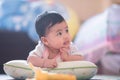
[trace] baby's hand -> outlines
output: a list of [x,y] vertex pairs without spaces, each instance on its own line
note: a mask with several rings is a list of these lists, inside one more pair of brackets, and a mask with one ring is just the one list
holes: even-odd
[[44,64],[43,62],[43,67],[46,68],[55,68],[57,65],[57,63],[55,59],[45,59]]
[[68,48],[61,48],[60,51],[61,58],[63,61],[67,61],[68,55],[69,57],[68,52]]

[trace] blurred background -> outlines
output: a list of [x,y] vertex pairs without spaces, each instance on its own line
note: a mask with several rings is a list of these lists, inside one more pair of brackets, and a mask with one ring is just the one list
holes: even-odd
[[73,1],[67,0],[0,0],[0,73],[4,73],[3,68],[3,64],[8,61],[18,59],[26,59],[28,55],[29,51],[31,51],[36,46],[38,39],[39,39],[34,27],[34,22],[37,15],[45,11],[48,11],[53,10],[59,12],[66,20],[68,24],[70,30],[69,30],[72,37],[73,42],[78,46],[78,48],[86,60],[93,62],[99,67],[98,74],[113,75],[120,75],[120,49],[120,27],[120,15],[119,17],[120,12],[120,8],[119,3],[120,5],[120,0],[77,0]]

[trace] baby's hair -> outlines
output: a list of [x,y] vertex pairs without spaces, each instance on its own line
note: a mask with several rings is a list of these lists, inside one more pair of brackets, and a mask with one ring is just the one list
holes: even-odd
[[61,22],[66,20],[62,17],[64,16],[62,16],[58,13],[54,11],[47,11],[43,13],[38,16],[35,23],[36,31],[40,38],[41,40],[41,37],[46,35],[46,31],[53,26],[58,23],[62,23]]

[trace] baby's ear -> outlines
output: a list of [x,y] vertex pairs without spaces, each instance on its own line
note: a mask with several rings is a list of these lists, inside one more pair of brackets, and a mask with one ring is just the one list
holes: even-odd
[[41,37],[41,42],[46,45],[48,45],[48,42],[46,38],[45,37]]

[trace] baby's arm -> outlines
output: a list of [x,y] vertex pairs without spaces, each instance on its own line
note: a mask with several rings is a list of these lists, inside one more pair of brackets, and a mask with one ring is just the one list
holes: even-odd
[[44,51],[44,47],[41,43],[41,42],[40,40],[38,44],[35,48],[35,49],[30,52],[28,58],[27,56],[27,61],[32,63],[34,66],[44,68],[52,68],[57,66],[57,64],[56,60],[52,59],[45,59],[41,57]]
[[83,60],[84,59],[82,55],[75,54],[73,55],[68,54],[67,49],[66,48],[62,48],[60,51],[61,53],[60,52],[61,56],[61,59],[64,61],[76,61]]
[[55,59],[44,59],[38,56],[32,55],[30,56],[28,56],[27,61],[32,63],[34,66],[44,68],[53,68],[57,66],[57,63]]
[[76,61],[83,60],[83,57],[80,55],[69,55],[66,57],[64,57],[63,61]]

